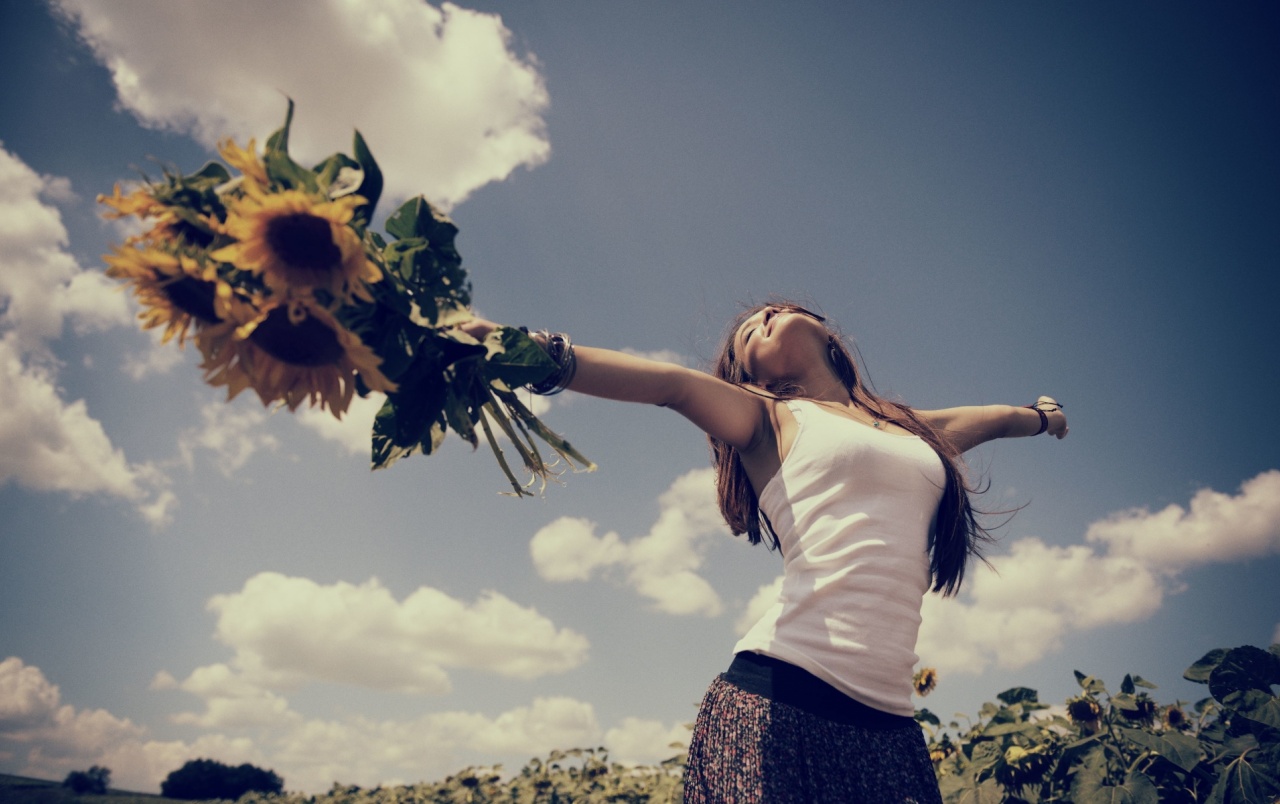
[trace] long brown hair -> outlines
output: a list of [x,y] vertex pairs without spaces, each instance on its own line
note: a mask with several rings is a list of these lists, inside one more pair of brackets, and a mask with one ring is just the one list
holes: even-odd
[[[736,351],[736,335],[743,322],[762,309],[773,308],[805,314],[825,324],[828,332],[827,358],[856,405],[920,437],[937,453],[945,469],[945,484],[929,539],[930,569],[933,590],[949,596],[958,592],[970,556],[982,560],[981,546],[994,540],[988,529],[978,522],[968,496],[983,490],[970,487],[965,478],[959,455],[908,406],[882,397],[862,382],[857,366],[843,338],[819,315],[788,301],[753,306],[736,317],[724,340],[713,371],[714,376],[757,393],[781,399],[805,397],[805,390],[790,382],[756,384]],[[726,443],[708,436],[715,468],[719,507],[733,535],[746,534],[751,545],[760,543],[765,532],[772,548],[781,548],[778,538],[766,515],[760,509],[756,495],[737,451]]]

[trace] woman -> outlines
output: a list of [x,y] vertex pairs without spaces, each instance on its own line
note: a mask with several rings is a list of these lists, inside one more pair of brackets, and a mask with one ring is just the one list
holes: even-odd
[[[958,456],[991,439],[1049,433],[1063,439],[1068,427],[1060,406],[1047,397],[1026,408],[999,405],[920,411],[880,398],[863,385],[848,351],[822,317],[790,302],[755,307],[738,318],[726,339],[713,375],[603,349],[576,347],[562,334],[534,334],[561,370],[533,390],[551,394],[567,388],[594,396],[666,406],[684,415],[708,435],[716,466],[719,503],[730,529],[756,543],[764,538],[783,552],[784,579],[779,599],[736,646],[734,662],[709,688],[695,723],[685,780],[686,802],[939,802],[939,792],[910,695],[922,596],[931,588],[949,595],[958,591],[967,561],[989,537],[973,516]],[[478,320],[467,329],[480,337],[494,325]]]

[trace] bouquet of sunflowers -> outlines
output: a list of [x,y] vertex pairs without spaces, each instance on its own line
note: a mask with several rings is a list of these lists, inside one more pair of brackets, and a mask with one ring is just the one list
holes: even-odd
[[[535,435],[573,468],[595,467],[523,405],[515,390],[550,378],[559,367],[523,330],[501,326],[479,342],[461,328],[470,317],[470,285],[454,243],[457,227],[421,196],[407,201],[385,221],[386,237],[369,228],[384,179],[358,130],[351,157],[338,152],[310,170],[294,161],[287,151],[293,105],[291,100],[283,127],[270,136],[260,156],[252,139],[244,149],[230,139],[219,143],[219,154],[238,176],[216,161],[187,176],[172,171],[129,192],[99,197],[111,218],[136,217],[146,228],[106,254],[107,275],[129,283],[141,307],[142,328],[164,327],[163,342],[193,340],[204,359],[200,366],[209,385],[227,387],[228,400],[251,387],[265,405],[319,406],[340,419],[355,395],[386,394],[372,431],[372,464],[376,470],[417,451],[429,454],[439,447],[450,429],[476,447],[482,432],[517,496],[527,494],[532,480],[553,476],[553,465],[542,458]],[[518,479],[498,442],[499,430],[517,452],[530,481]]]

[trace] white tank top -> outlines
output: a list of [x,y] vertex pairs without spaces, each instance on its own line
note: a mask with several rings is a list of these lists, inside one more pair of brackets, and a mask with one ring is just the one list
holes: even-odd
[[892,714],[912,716],[912,679],[922,600],[930,585],[928,540],[945,483],[945,470],[937,453],[921,438],[882,431],[829,410],[809,400],[786,401],[798,425],[794,441],[779,470],[759,493],[759,502],[779,539],[784,562],[784,579],[779,599],[738,643],[734,652],[753,651],[799,666],[858,701]]

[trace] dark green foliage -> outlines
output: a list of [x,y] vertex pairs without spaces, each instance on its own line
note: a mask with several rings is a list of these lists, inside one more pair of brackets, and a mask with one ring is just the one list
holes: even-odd
[[1117,693],[1110,694],[1102,680],[1075,671],[1081,694],[1066,703],[1066,716],[1050,714],[1031,689],[1015,688],[997,696],[1003,705],[985,704],[976,724],[959,734],[931,728],[930,747],[945,802],[1053,802],[1155,804],[1159,802],[1225,804],[1270,804],[1280,801],[1280,701],[1271,688],[1280,683],[1280,644],[1267,651],[1250,646],[1212,651],[1186,670],[1185,679],[1208,685],[1211,696],[1189,710],[1180,703],[1161,707],[1146,691],[1156,686],[1139,676],[1125,676]]
[[189,800],[220,799],[238,799],[247,793],[262,793],[277,794],[283,791],[283,780],[272,771],[262,769],[246,763],[235,768],[210,759],[197,759],[189,761],[181,768],[170,773],[161,786],[162,795],[171,798]]
[[63,786],[78,794],[106,794],[110,780],[110,770],[105,767],[94,765],[87,771],[71,771],[63,782]]

